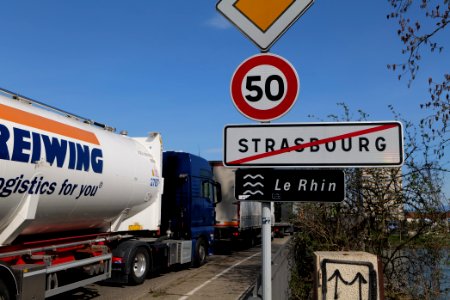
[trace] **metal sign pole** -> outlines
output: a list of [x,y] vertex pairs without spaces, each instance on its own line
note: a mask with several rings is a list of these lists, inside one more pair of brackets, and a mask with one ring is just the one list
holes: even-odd
[[[272,285],[271,250],[271,202],[261,202],[261,213],[262,221],[261,225],[262,245],[262,300],[272,300]],[[266,124],[270,123],[270,121],[265,121],[260,124]]]
[[271,202],[261,202],[262,214],[262,229],[261,227],[262,235],[262,287],[263,287],[262,291],[263,300],[272,300],[272,281],[271,277],[272,273],[271,262]]

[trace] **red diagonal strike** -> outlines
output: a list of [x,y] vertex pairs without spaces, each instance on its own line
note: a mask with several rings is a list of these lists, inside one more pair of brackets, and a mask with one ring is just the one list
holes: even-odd
[[227,164],[231,165],[235,165],[242,164],[256,160],[289,152],[293,151],[307,148],[331,142],[359,136],[372,133],[389,129],[394,128],[398,126],[398,124],[395,123],[391,124],[387,124],[374,127],[367,129],[357,131],[336,136],[332,137],[326,138],[312,142],[306,143],[285,148],[269,152],[258,154],[240,159],[232,161]]

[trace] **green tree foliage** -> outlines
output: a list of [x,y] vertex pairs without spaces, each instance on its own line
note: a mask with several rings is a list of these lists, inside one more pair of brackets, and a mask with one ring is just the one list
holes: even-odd
[[[394,116],[404,124],[405,139],[404,143],[406,160],[404,168],[376,168],[346,169],[346,200],[340,204],[307,204],[300,207],[296,224],[300,231],[293,240],[292,253],[293,272],[291,285],[293,299],[308,299],[312,297],[313,287],[313,278],[311,272],[314,268],[312,253],[316,251],[365,251],[378,255],[382,260],[386,295],[388,299],[435,299],[440,292],[441,284],[444,279],[440,271],[440,263],[449,251],[443,251],[448,244],[448,229],[443,222],[442,168],[429,147],[431,137],[425,133],[426,129],[409,122],[394,112]],[[362,111],[353,114],[346,105],[341,103],[343,111],[342,116],[330,115],[329,119],[334,121],[365,120],[370,116]],[[421,217],[419,222],[408,223],[405,217],[405,211],[411,211]]]

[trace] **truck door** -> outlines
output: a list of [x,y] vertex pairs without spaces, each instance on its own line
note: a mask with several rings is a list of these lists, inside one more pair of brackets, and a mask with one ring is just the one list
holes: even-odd
[[192,184],[192,178],[186,173],[180,173],[180,161],[178,156],[174,155],[165,155],[164,160],[163,176],[165,179],[164,190],[162,202],[161,221],[161,228],[162,234],[166,234],[166,230],[170,230],[174,238],[185,239],[190,239],[191,206],[189,204],[190,196],[191,192],[190,188]]
[[216,192],[215,183],[210,180],[204,180],[202,184],[202,197],[205,199],[204,204],[204,210],[205,214],[204,219],[204,226],[211,226],[215,224],[215,214]]

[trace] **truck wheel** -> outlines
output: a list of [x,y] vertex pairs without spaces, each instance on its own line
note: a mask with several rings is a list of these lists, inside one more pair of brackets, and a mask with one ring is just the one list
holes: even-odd
[[195,255],[194,260],[194,266],[197,267],[201,266],[201,265],[205,264],[207,255],[207,245],[204,239],[202,238],[201,238],[197,240],[196,247]]
[[0,278],[0,300],[8,300],[12,299],[9,291],[5,283]]
[[130,261],[130,271],[129,280],[130,284],[138,285],[144,282],[146,278],[147,274],[149,270],[149,256],[148,252],[145,248],[141,247],[137,247],[132,251],[135,251],[131,254]]

